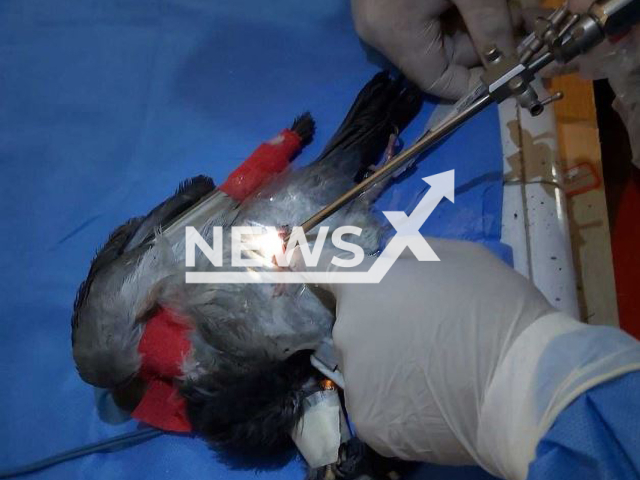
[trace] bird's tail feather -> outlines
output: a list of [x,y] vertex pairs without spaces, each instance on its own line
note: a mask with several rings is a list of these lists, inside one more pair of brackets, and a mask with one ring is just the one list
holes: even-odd
[[315,122],[313,118],[309,112],[306,112],[301,115],[295,118],[293,123],[290,129],[299,135],[303,147],[311,143],[315,134],[316,129]]
[[417,114],[422,106],[422,95],[418,87],[407,83],[402,77],[395,79],[391,78],[388,72],[379,72],[361,90],[338,130],[325,148],[318,161],[331,157],[334,158],[336,152],[357,149],[362,163],[361,167],[365,168],[377,162],[387,146],[390,134],[403,131]]

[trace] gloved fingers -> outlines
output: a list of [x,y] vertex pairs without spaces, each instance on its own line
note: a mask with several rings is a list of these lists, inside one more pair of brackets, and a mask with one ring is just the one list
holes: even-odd
[[361,36],[370,37],[364,39],[366,41],[375,36],[391,36],[382,32],[390,32],[399,33],[408,31],[414,33],[416,25],[424,25],[439,18],[451,5],[450,0],[351,0],[351,9],[356,29]]
[[511,19],[511,25],[517,30],[523,26],[523,12],[524,8],[522,8],[519,4],[515,4],[509,1],[509,8]]
[[421,89],[427,93],[450,100],[457,100],[469,92],[471,75],[469,69],[462,65],[450,63],[444,55],[445,52],[439,52],[439,57],[437,62],[438,66],[434,69],[434,61],[430,65],[424,55],[414,55],[406,57],[399,62],[398,66],[405,74],[408,78],[418,85]]
[[385,56],[409,78],[427,93],[453,100],[458,99],[466,93],[469,85],[469,73],[465,65],[451,64],[451,58],[460,58],[467,62],[470,56],[462,39],[450,41],[448,53],[445,48],[445,37],[441,29],[440,16],[452,5],[446,0],[400,0],[395,2],[387,0],[352,0],[352,8],[355,26],[361,38]]
[[434,39],[440,35],[440,25],[439,18],[450,6],[449,0],[351,0],[351,9],[355,28],[360,38],[383,53],[390,56],[389,60],[394,61],[395,57],[412,53],[403,49],[411,44],[420,48],[434,48],[429,44],[420,44],[425,40]]
[[528,33],[533,32],[536,26],[536,22],[540,19],[544,19],[548,17],[554,10],[550,8],[536,7],[531,7],[527,8],[523,8],[521,11],[521,27]]
[[457,100],[466,94],[470,87],[470,73],[468,67],[477,63],[477,56],[470,38],[462,32],[458,32],[451,36],[444,35],[439,20],[432,20],[430,24],[417,36],[408,37],[402,55],[398,57],[396,64],[406,75],[424,91],[430,94],[450,100]]
[[450,36],[448,35],[444,37],[444,44],[450,64],[459,65],[470,68],[480,64],[480,60],[470,36],[467,33],[459,31]]
[[515,48],[515,44],[511,22],[511,14],[506,0],[452,0],[458,9],[464,20],[469,33],[478,52],[481,56],[487,46],[494,44],[498,46],[504,53],[509,54],[513,52]]

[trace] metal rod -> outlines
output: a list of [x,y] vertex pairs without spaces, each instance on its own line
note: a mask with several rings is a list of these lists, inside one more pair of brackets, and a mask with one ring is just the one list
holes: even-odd
[[548,97],[540,102],[540,103],[543,107],[546,106],[563,99],[564,97],[564,93],[562,92],[556,92],[556,93]]
[[561,25],[563,21],[569,13],[569,7],[568,2],[565,2],[561,7],[554,11],[547,17],[539,20],[546,22],[547,28],[539,37],[534,30],[532,40],[530,40],[528,36],[523,43],[527,47],[523,49],[520,58],[520,62],[523,64],[527,64],[545,45],[545,36],[548,31],[553,31]]
[[580,14],[572,14],[568,19],[558,34],[558,38],[561,39],[566,36],[569,32],[577,23],[580,20],[581,16]]
[[547,50],[538,57],[533,60],[527,68],[531,72],[535,74],[551,63],[555,60],[554,54]]
[[308,232],[335,213],[345,205],[359,196],[375,184],[387,178],[407,164],[418,155],[434,145],[454,131],[465,122],[483,110],[493,102],[489,94],[485,94],[458,115],[448,120],[433,130],[429,132],[410,147],[395,156],[392,160],[366,179],[310,218],[301,225],[304,232]]

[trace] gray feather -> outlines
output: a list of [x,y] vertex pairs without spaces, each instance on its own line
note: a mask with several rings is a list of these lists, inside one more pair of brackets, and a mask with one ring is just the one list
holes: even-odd
[[100,387],[112,388],[126,381],[136,374],[140,365],[140,358],[137,350],[145,314],[154,307],[156,298],[159,294],[164,280],[176,273],[178,261],[170,245],[162,241],[150,242],[149,236],[160,229],[214,188],[212,180],[202,176],[182,182],[176,194],[151,211],[147,216],[134,218],[115,230],[93,260],[86,280],[81,284],[76,298],[72,320],[72,342],[74,359],[80,376],[87,382]]

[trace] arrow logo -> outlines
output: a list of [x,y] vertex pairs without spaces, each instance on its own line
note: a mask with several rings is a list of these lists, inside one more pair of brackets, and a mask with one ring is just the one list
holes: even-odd
[[431,186],[429,190],[409,216],[402,212],[383,212],[397,232],[385,250],[385,252],[390,249],[390,253],[398,251],[398,256],[405,248],[409,247],[419,261],[439,261],[439,259],[426,240],[420,235],[419,230],[433,212],[444,197],[455,203],[455,178],[454,169],[439,174],[424,178],[423,181]]
[[431,187],[410,215],[400,211],[382,212],[395,229],[396,233],[379,256],[368,272],[348,272],[344,271],[330,272],[253,271],[231,272],[186,272],[186,283],[252,283],[293,284],[306,283],[321,284],[325,283],[342,284],[355,283],[364,284],[379,283],[389,271],[395,262],[408,247],[419,261],[439,261],[438,257],[424,237],[420,234],[419,230],[444,198],[455,203],[455,171],[451,170],[422,179]]

